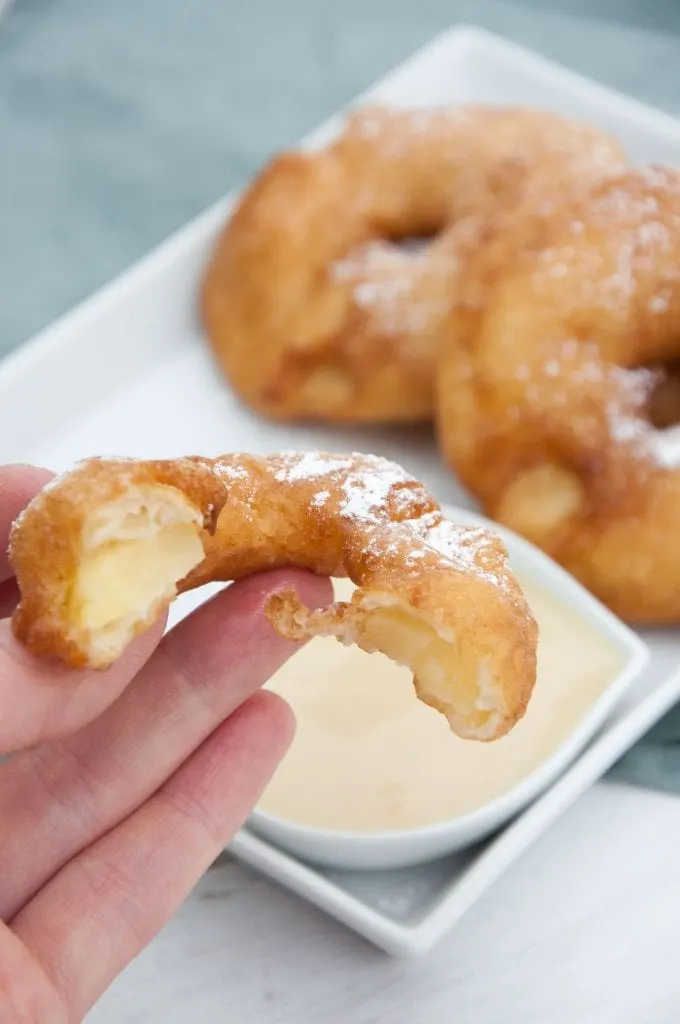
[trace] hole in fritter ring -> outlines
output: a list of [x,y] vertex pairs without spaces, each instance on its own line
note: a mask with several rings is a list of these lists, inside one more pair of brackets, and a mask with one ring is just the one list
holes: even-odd
[[651,393],[648,404],[648,416],[651,423],[656,429],[663,430],[680,424],[680,362],[669,364],[661,369],[661,379]]
[[415,234],[397,235],[387,239],[390,245],[397,249],[407,256],[413,255],[414,256],[423,254],[431,244],[438,236],[438,232],[423,234]]

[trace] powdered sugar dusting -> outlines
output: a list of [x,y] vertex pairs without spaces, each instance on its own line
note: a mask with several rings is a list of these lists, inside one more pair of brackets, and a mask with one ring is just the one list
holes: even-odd
[[668,470],[675,470],[680,468],[680,425],[661,431],[654,431],[651,446],[655,463],[661,468]]
[[383,106],[374,104],[356,108],[349,118],[345,134],[340,140],[366,142],[378,155],[393,159],[407,158],[421,141],[431,148],[430,158],[449,159],[452,166],[459,165],[471,150],[490,159],[499,159],[510,151],[516,159],[535,161],[536,139],[540,140],[546,166],[551,167],[546,155],[552,155],[554,162],[565,169],[565,178],[619,171],[624,165],[620,150],[614,139],[588,125],[549,112],[480,102],[451,106]]
[[664,469],[680,468],[680,452],[677,432],[657,429],[649,419],[649,405],[652,394],[663,379],[663,370],[645,367],[627,368],[603,361],[596,344],[568,338],[560,344],[553,345],[543,362],[519,363],[510,370],[512,376],[521,386],[520,408],[515,418],[521,419],[523,409],[538,409],[542,415],[568,416],[568,428],[574,435],[583,438],[600,438],[598,444],[603,445],[605,439],[614,453],[623,449],[641,464]]
[[286,463],[274,473],[276,480],[282,483],[293,483],[303,481],[313,481],[330,475],[335,489],[324,488],[316,493],[311,500],[313,507],[322,507],[330,502],[337,503],[336,514],[368,524],[384,521],[388,501],[399,499],[399,485],[416,482],[400,466],[378,457],[353,453],[346,456],[337,456],[314,452],[308,452],[303,454],[287,453],[280,458]]
[[671,243],[670,233],[667,225],[658,220],[650,220],[644,221],[639,225],[637,232],[637,240],[639,245],[644,248],[653,247],[665,252],[669,252]]
[[[454,253],[438,254],[436,261],[432,261],[429,246],[420,244],[404,248],[380,241],[356,248],[331,266],[330,272],[335,281],[348,283],[355,306],[371,320],[371,330],[391,338],[396,335],[409,336],[415,345],[422,345],[422,336],[431,332],[433,325],[448,312],[451,302],[451,276],[455,271],[456,262]],[[436,287],[441,279],[442,288]]]
[[[545,378],[570,382],[570,388],[550,394],[550,399],[554,405],[568,405],[571,424],[578,426],[583,437],[590,433],[597,437],[599,418],[589,411],[593,397],[598,399],[604,411],[604,425],[609,442],[616,448],[624,448],[635,458],[660,468],[670,469],[680,466],[680,454],[677,437],[671,438],[669,430],[657,430],[648,419],[648,404],[653,391],[663,377],[660,371],[643,367],[630,369],[602,362],[598,357],[596,346],[585,343],[566,344],[561,354],[546,361],[543,370]],[[516,372],[516,378],[529,380],[525,396],[528,402],[546,400],[540,383],[533,383],[533,374],[528,370],[524,373]],[[582,406],[578,398],[587,398]],[[574,392],[573,385],[579,388]]]
[[318,509],[328,508],[331,513],[351,522],[362,531],[365,549],[378,558],[396,559],[404,568],[420,572],[424,560],[431,567],[455,570],[464,574],[474,574],[498,586],[510,587],[509,568],[500,564],[496,547],[490,543],[490,534],[482,529],[455,525],[447,521],[422,486],[399,465],[376,456],[353,453],[343,456],[315,452],[291,453],[276,456],[275,480],[283,485],[324,480],[324,485],[310,497],[310,507]]
[[623,318],[640,283],[655,279],[659,283],[646,304],[650,315],[660,315],[667,311],[673,291],[680,280],[680,269],[673,258],[674,245],[680,228],[680,177],[677,170],[651,167],[637,169],[611,179],[606,186],[584,203],[582,215],[574,217],[565,236],[548,245],[539,253],[533,277],[538,282],[546,278],[558,280],[562,290],[561,301],[566,311],[578,310],[592,304]]
[[233,461],[216,460],[214,467],[217,474],[228,484],[248,479],[248,471],[245,467]]
[[330,496],[330,491],[326,490],[322,490],[315,495],[314,496],[311,501],[312,506],[317,507],[322,507],[329,500]]
[[428,523],[428,516],[421,520],[418,530],[427,546],[444,556],[444,564],[450,564],[456,571],[467,574],[473,574],[497,585],[509,579],[508,573],[502,574],[499,570],[497,554],[491,550],[488,531],[481,528],[457,525],[439,516],[431,516],[432,523]]
[[[381,500],[393,485],[414,482],[413,478],[396,464],[376,456],[354,453],[335,455],[314,451],[302,452],[284,452],[275,457],[276,468],[273,477],[280,483],[288,484],[305,481],[311,481],[330,476],[333,483],[348,489],[355,488],[366,493],[365,505],[367,511]],[[323,498],[330,499],[332,492],[327,488],[316,493],[315,501],[320,504]]]
[[312,480],[335,472],[346,471],[351,464],[352,456],[333,456],[311,451],[302,453],[282,453],[279,459],[281,464],[274,474],[276,480],[281,483],[294,483],[299,481]]
[[660,315],[666,312],[669,306],[669,295],[664,292],[659,292],[651,297],[648,302],[647,307],[648,311],[652,314]]
[[453,149],[459,140],[458,131],[469,131],[483,118],[489,117],[487,111],[471,105],[456,108],[444,107],[412,107],[406,108],[367,106],[354,111],[348,124],[347,135],[349,139],[367,140],[378,145],[380,154],[392,159],[408,156],[414,144],[420,139],[426,142],[433,139],[440,147],[449,137]]
[[646,415],[646,406],[655,386],[661,379],[658,372],[644,368],[626,370],[619,367],[609,367],[608,371],[611,388],[611,397],[606,406],[607,422],[610,439],[617,445],[624,446],[636,457],[660,469],[671,470],[680,468],[680,428],[656,429],[649,421]]
[[402,483],[407,479],[401,470],[394,471],[387,462],[378,472],[353,474],[342,484],[343,501],[340,507],[340,514],[345,517],[364,521],[371,520],[376,521],[376,513],[384,510],[396,484]]

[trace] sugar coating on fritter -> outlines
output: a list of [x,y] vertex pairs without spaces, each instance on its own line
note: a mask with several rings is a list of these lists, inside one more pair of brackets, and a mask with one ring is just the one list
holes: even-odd
[[[545,111],[524,108],[469,105],[457,108],[409,109],[366,107],[351,113],[338,139],[317,152],[285,152],[272,160],[246,191],[215,245],[202,282],[200,304],[206,335],[218,364],[237,393],[258,412],[275,419],[308,419],[333,422],[417,422],[432,418],[435,357],[454,294],[470,217],[487,216],[500,208],[535,207],[566,190],[580,189],[625,165],[621,148],[614,139],[595,128]],[[402,243],[418,238],[417,246]]]
[[680,503],[680,268],[680,170],[660,167],[633,169],[602,182],[587,196],[560,203],[529,221],[505,214],[485,226],[485,245],[471,257],[461,288],[461,301],[450,318],[451,348],[442,349],[439,379],[439,438],[450,464],[492,517],[528,537],[564,565],[621,617],[638,622],[680,622],[680,547],[677,534]]

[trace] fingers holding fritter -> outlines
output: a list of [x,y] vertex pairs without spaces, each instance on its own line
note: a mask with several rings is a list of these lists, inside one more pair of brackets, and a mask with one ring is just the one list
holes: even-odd
[[351,601],[311,613],[292,595],[272,599],[268,614],[279,632],[294,640],[329,634],[370,651],[379,650],[411,668],[419,697],[442,712],[460,735],[489,741],[507,732],[524,713],[536,678],[537,626],[508,564],[504,544],[489,531],[452,525],[421,484],[392,463],[371,456],[291,453],[265,458],[241,455],[156,462],[90,460],[56,482],[33,501],[13,531],[11,556],[23,598],[12,623],[17,637],[36,654],[57,656],[72,666],[106,667],[182,591],[213,581],[238,579],[268,569],[297,566],[328,576],[348,576],[357,585]]

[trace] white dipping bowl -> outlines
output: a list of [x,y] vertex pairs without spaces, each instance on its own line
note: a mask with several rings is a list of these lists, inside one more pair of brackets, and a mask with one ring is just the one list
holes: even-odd
[[375,831],[344,831],[301,825],[257,808],[248,819],[249,828],[285,850],[312,863],[347,869],[386,869],[410,866],[462,850],[483,840],[505,825],[555,782],[604,724],[618,703],[649,661],[648,648],[638,636],[607,609],[568,573],[537,548],[512,532],[466,509],[444,506],[444,512],[453,522],[485,527],[499,534],[507,546],[512,567],[524,578],[558,599],[565,607],[599,633],[622,657],[622,668],[579,721],[573,730],[537,768],[509,790],[471,812],[443,821],[410,829]]

